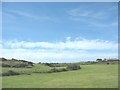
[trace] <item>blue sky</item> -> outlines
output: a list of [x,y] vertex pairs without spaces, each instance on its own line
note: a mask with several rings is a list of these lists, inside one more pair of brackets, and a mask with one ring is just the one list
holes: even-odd
[[[3,49],[3,54],[2,56],[9,58],[27,59],[36,62],[72,62],[88,60],[96,60],[96,58],[117,58],[117,53],[118,33],[118,24],[117,26],[118,20],[118,8],[117,3],[91,3],[93,2],[87,3],[82,3],[84,2],[76,3],[64,3],[52,3],[54,2],[47,3],[43,3],[39,2],[35,3],[24,3],[14,3],[10,2],[12,3],[3,3],[2,6],[2,21],[3,19],[2,25],[3,45],[2,43]],[[9,52],[13,52],[12,54]]]

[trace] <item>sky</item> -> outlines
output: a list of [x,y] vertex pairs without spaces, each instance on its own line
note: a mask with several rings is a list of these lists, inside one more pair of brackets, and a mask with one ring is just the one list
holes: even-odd
[[94,2],[75,2],[63,2],[59,3],[51,2],[47,3],[39,2],[6,2],[2,3],[2,39],[0,42],[0,49],[2,49],[2,54],[0,54],[0,57],[11,58],[21,59],[36,62],[69,62],[90,61],[94,61],[98,58],[118,58],[118,6],[117,2],[100,2],[102,3]]

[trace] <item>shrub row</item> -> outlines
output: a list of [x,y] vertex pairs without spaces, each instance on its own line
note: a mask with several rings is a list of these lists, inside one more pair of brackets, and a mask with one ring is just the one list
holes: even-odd
[[20,73],[10,70],[9,71],[4,73],[0,74],[0,76],[11,76],[16,75],[20,75]]
[[34,63],[29,61],[21,60],[13,59],[15,58],[10,59],[0,58],[0,66],[3,67],[9,67],[22,68],[26,68],[24,67],[30,68],[34,66]]
[[[20,64],[13,65],[7,64],[2,63],[2,67],[6,67],[19,68],[23,68],[28,67],[26,68],[30,68],[33,67],[29,65],[24,63]],[[0,66],[1,66],[1,65],[0,64]]]
[[68,65],[67,68],[69,70],[77,70],[82,68],[78,65],[72,64],[73,65]]
[[16,75],[25,74],[29,75],[33,73],[50,73],[59,72],[63,72],[68,71],[81,69],[81,67],[77,65],[70,65],[65,68],[58,68],[60,69],[54,68],[48,71],[40,71],[26,72],[18,72],[20,73],[10,70],[7,72],[0,74],[2,76],[11,76]]
[[56,72],[60,72],[69,71],[65,68],[62,68],[58,69],[54,68],[50,70],[49,69],[48,73]]

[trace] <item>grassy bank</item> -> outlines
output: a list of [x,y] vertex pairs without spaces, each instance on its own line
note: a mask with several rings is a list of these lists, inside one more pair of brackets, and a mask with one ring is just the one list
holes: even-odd
[[6,76],[2,78],[3,80],[3,88],[114,88],[118,87],[118,65],[116,64],[110,65],[81,65],[82,69],[78,70],[65,72],[53,73],[34,74],[28,75],[8,76]]

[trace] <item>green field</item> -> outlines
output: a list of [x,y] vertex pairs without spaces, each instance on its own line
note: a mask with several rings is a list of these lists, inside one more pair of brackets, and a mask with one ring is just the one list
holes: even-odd
[[64,72],[50,73],[45,73],[39,74],[39,73],[28,75],[23,75],[9,76],[5,76],[2,78],[3,82],[2,84],[3,88],[117,88],[118,86],[118,66],[117,64],[103,65],[96,64],[92,65],[81,65],[82,69],[78,70]]

